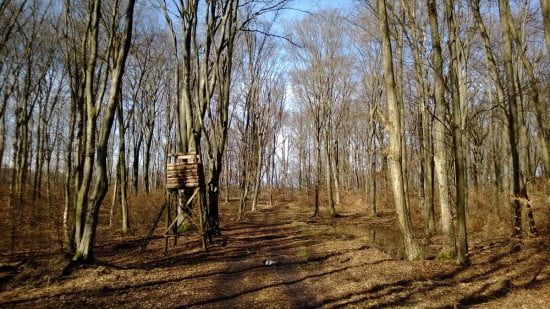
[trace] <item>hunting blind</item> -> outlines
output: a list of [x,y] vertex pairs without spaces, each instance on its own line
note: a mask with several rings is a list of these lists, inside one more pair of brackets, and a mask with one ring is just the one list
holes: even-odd
[[[180,228],[187,230],[191,229],[198,231],[201,236],[203,250],[206,249],[206,229],[204,228],[205,218],[205,208],[201,199],[201,190],[204,190],[203,179],[203,170],[199,155],[194,153],[169,153],[166,168],[166,188],[165,201],[143,246],[142,251],[146,247],[155,230],[163,212],[165,213],[165,226],[163,235],[165,239],[164,250],[166,252],[168,248],[168,238],[173,237],[175,246],[177,243],[177,238],[180,234]],[[198,213],[194,214],[192,210],[197,210]]]

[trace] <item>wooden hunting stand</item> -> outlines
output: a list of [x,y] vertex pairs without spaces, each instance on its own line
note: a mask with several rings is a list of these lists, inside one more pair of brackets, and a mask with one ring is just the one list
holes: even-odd
[[[164,250],[167,253],[169,237],[173,237],[175,246],[177,243],[177,238],[180,234],[180,228],[184,222],[191,225],[189,227],[198,231],[201,236],[203,250],[206,249],[205,212],[204,205],[201,201],[201,191],[204,187],[203,183],[202,166],[199,155],[192,153],[172,153],[168,155],[168,160],[166,168],[166,191],[164,204],[155,219],[154,224],[148,235],[142,248],[144,250],[153,234],[161,217],[163,212],[165,213],[165,226],[163,235],[165,239]],[[186,200],[184,205],[185,195],[183,191],[186,189],[193,190],[192,194]],[[193,211],[192,202],[196,201],[195,205],[198,213],[193,215]]]

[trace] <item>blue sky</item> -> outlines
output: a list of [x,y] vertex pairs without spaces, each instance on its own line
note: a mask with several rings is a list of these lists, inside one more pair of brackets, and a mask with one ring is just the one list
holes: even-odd
[[[322,9],[335,8],[350,8],[353,4],[354,0],[293,0],[287,6],[295,8],[298,10],[308,11],[312,12],[317,11]],[[288,10],[284,12],[284,19],[300,19],[306,14],[299,11]]]

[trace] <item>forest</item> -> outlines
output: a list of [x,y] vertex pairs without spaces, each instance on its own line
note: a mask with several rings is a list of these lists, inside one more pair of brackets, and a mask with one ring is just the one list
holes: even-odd
[[440,307],[539,308],[550,302],[550,0],[360,0],[338,1],[256,0],[2,0],[0,10],[0,307],[221,307],[326,308],[349,307]]

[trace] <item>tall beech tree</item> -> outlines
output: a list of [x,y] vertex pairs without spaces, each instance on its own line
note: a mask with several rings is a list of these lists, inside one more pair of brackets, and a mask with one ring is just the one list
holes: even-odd
[[525,114],[522,99],[521,90],[516,82],[517,77],[517,73],[514,67],[514,50],[519,47],[514,48],[513,31],[514,23],[508,0],[499,0],[499,8],[500,24],[503,37],[503,61],[505,76],[504,90],[507,109],[508,131],[511,150],[513,179],[513,190],[512,207],[514,215],[514,235],[519,236],[523,233],[522,207],[525,207],[528,218],[528,231],[531,233],[536,233],[534,221],[530,207],[530,202],[527,187],[527,181],[528,177],[526,149],[527,138],[524,120],[522,117]]
[[446,140],[447,132],[446,122],[447,116],[447,106],[445,98],[445,90],[444,73],[442,53],[442,42],[440,34],[437,7],[435,0],[428,0],[428,4],[429,21],[431,33],[432,55],[432,59],[434,74],[434,86],[435,118],[433,128],[434,156],[434,166],[437,180],[441,213],[440,217],[443,236],[443,245],[441,255],[445,257],[454,257],[456,253],[455,235],[453,222],[447,171],[449,165],[447,155],[447,144]]
[[403,111],[400,107],[398,100],[402,99],[397,96],[397,86],[394,73],[393,56],[386,4],[385,0],[378,0],[377,3],[382,50],[382,57],[384,68],[384,78],[386,94],[387,108],[387,118],[383,122],[389,136],[389,153],[388,157],[390,165],[390,171],[392,186],[392,190],[400,228],[405,250],[405,255],[408,260],[417,260],[421,258],[422,253],[415,238],[410,215],[410,209],[408,208],[407,195],[403,168],[404,168],[403,146],[404,130],[402,123]]
[[465,64],[464,45],[456,15],[461,12],[455,12],[455,7],[452,1],[445,0],[445,17],[449,34],[448,47],[450,57],[449,70],[449,74],[450,86],[447,87],[451,90],[452,113],[451,128],[453,144],[454,166],[456,193],[456,204],[457,225],[456,232],[457,264],[464,266],[470,265],[468,254],[468,247],[466,225],[466,214],[468,193],[468,189],[466,167],[466,153],[464,139],[465,126],[464,115],[467,111],[467,97],[466,84],[464,75],[467,70]]
[[[125,9],[121,11],[122,4],[117,0],[112,4],[110,16],[105,12],[106,8],[100,0],[90,2],[87,10],[88,26],[85,37],[85,46],[82,50],[83,58],[87,59],[84,74],[84,99],[86,103],[86,118],[81,120],[85,122],[86,131],[84,138],[85,154],[82,175],[82,181],[77,189],[75,225],[75,243],[76,251],[73,260],[88,260],[93,258],[93,247],[96,231],[99,209],[108,189],[107,158],[107,149],[110,135],[117,108],[120,101],[120,85],[131,40],[135,0],[127,0]],[[102,77],[97,75],[102,71],[98,70],[100,50],[100,35],[106,35],[106,49],[102,55],[107,63],[107,70]],[[106,103],[102,92],[106,87],[100,87],[100,92],[96,93],[95,80],[102,78],[106,86],[106,81],[110,80]],[[100,20],[102,16],[109,16],[106,33],[101,32]]]
[[430,114],[430,102],[429,98],[430,86],[428,82],[429,75],[426,68],[428,64],[427,59],[429,58],[427,49],[427,30],[421,26],[426,22],[425,17],[417,13],[418,9],[424,7],[420,1],[401,1],[399,2],[403,9],[406,17],[407,33],[406,37],[411,50],[414,63],[414,77],[416,85],[416,91],[418,118],[418,138],[420,162],[420,194],[422,214],[426,234],[430,236],[435,234],[434,203],[434,197],[433,144],[431,131],[432,123],[432,118]]

